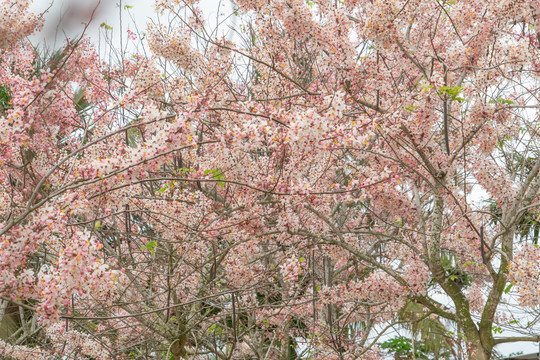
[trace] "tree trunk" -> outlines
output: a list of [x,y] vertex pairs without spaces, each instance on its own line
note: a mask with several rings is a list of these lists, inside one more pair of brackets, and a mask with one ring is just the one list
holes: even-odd
[[484,348],[480,342],[476,343],[469,343],[468,349],[469,357],[467,357],[471,360],[490,360],[491,358],[492,349],[488,349]]
[[8,302],[4,300],[0,300],[0,324],[1,324],[5,314],[5,312]]
[[188,357],[187,350],[186,352],[187,334],[186,327],[183,319],[179,311],[175,312],[175,316],[179,317],[175,320],[178,321],[177,328],[177,337],[173,341],[170,347],[170,351],[174,357],[175,360],[187,359]]
[[170,350],[175,360],[178,360],[187,359],[187,353],[185,349],[186,341],[186,336],[182,335],[174,341],[170,348]]
[[411,331],[411,339],[412,355],[412,359],[415,360],[416,360],[416,350],[415,337],[416,337],[414,325],[411,321],[410,325]]
[[289,328],[288,324],[284,327],[284,331],[283,338],[281,342],[281,350],[280,359],[283,360],[288,360],[289,358],[290,337],[288,333]]

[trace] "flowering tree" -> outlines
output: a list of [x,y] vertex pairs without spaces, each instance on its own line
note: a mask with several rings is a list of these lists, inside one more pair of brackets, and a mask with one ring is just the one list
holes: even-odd
[[[490,359],[496,344],[525,340],[538,341],[534,321],[512,315],[512,306],[534,313],[540,302],[537,196],[540,188],[537,113],[540,4],[528,1],[307,1],[299,0],[237,1],[239,25],[229,38],[208,29],[195,1],[156,1],[157,10],[172,20],[166,25],[151,25],[147,31],[149,51],[106,64],[83,38],[71,41],[51,59],[43,62],[23,39],[40,25],[39,18],[27,12],[26,1],[5,0],[0,10],[2,103],[0,122],[0,284],[2,324],[15,322],[0,344],[2,356],[14,358],[154,358],[289,359],[294,358],[381,359],[377,343],[387,329],[400,324],[426,339],[437,331],[456,358]],[[522,329],[523,336],[497,337],[504,328]],[[129,30],[126,39],[136,41],[138,36]]]

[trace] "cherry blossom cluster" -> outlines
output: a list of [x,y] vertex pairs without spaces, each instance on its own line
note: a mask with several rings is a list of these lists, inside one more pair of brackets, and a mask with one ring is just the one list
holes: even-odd
[[540,302],[540,249],[535,245],[525,245],[519,252],[512,261],[510,268],[510,279],[519,295],[519,300],[521,304],[532,307],[537,306]]
[[3,0],[1,4],[0,17],[0,48],[7,48],[28,36],[40,28],[42,24],[41,16],[35,14],[28,11],[28,7],[31,2],[30,0]]
[[12,345],[8,343],[3,340],[0,340],[0,353],[3,357],[19,360],[26,360],[30,359],[43,360],[52,359],[50,358],[54,355],[40,348],[34,348],[22,345]]
[[164,26],[159,27],[153,27],[149,29],[149,39],[148,39],[150,48],[155,54],[173,62],[177,66],[188,71],[193,72],[200,65],[202,60],[199,52],[191,47],[191,37],[188,31],[180,28],[170,29]]
[[87,298],[101,299],[112,301],[120,272],[115,270],[110,270],[109,265],[102,262],[98,257],[102,245],[98,242],[88,233],[76,231],[63,249],[54,268],[43,268],[39,276],[39,289],[41,302],[38,311],[50,321],[56,321],[60,316],[59,312],[62,307],[68,308],[71,304],[72,296],[77,296]]
[[[105,360],[111,358],[110,352],[106,350],[105,345],[91,337],[91,335],[75,330],[66,330],[64,324],[57,323],[47,328],[47,335],[53,343],[60,347],[59,351],[64,354],[77,354],[99,360]],[[108,340],[104,339],[106,343]]]

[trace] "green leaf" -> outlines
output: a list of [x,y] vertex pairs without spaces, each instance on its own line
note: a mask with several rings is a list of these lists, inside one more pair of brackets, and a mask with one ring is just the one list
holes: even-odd
[[174,189],[176,185],[176,183],[175,181],[171,181],[166,183],[165,184],[165,185],[157,191],[158,194],[162,194],[169,189]]
[[[212,177],[215,179],[222,180],[220,179],[225,179],[225,178],[221,170],[215,169],[204,170],[204,175],[207,175],[212,174]],[[217,184],[222,188],[226,187],[225,186],[225,182],[221,181],[218,181]]]
[[186,174],[191,172],[195,172],[195,170],[187,168],[180,168],[176,170],[176,174]]
[[513,286],[512,282],[511,284],[510,284],[504,289],[504,293],[507,294],[510,292]]
[[415,111],[413,110],[418,106],[407,106],[409,105],[405,106],[405,109],[409,112]]
[[303,257],[300,257],[299,260],[300,263],[302,263],[306,261],[307,260]]
[[425,85],[427,86],[423,86],[422,85],[421,90],[425,92],[429,90],[431,88],[433,88],[433,85]]
[[452,100],[456,100],[461,103],[468,100],[457,96],[461,93],[461,92],[463,88],[462,86],[454,87],[442,86],[439,90],[440,95],[445,94],[449,95]]
[[221,170],[214,169],[204,170],[204,175],[207,175],[211,173],[214,178],[218,179],[222,179],[224,178],[222,174]]
[[100,221],[96,221],[94,225],[95,229],[99,229],[102,225]]
[[105,29],[106,30],[112,30],[112,27],[107,24],[104,22],[103,21],[100,25],[100,27]]
[[134,7],[130,5],[124,5],[124,9],[128,10],[126,9],[131,9]]
[[155,241],[151,241],[141,247],[140,249],[142,250],[146,249],[150,251],[152,255],[153,253],[154,255],[155,249],[157,247],[157,243]]
[[488,102],[491,104],[499,103],[502,104],[506,104],[510,105],[515,103],[514,102],[510,100],[505,99],[501,97],[496,98],[498,99],[493,99]]
[[169,183],[166,183],[166,184],[156,192],[159,194],[163,194],[169,187]]

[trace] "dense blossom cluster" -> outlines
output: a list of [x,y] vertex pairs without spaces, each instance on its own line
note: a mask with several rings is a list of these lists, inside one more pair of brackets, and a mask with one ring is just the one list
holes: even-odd
[[50,359],[52,355],[50,352],[45,351],[42,349],[31,348],[27,346],[19,345],[12,345],[8,343],[7,344],[4,340],[0,340],[0,352],[4,357],[19,360],[25,360],[30,359],[43,360]]
[[87,233],[75,231],[71,239],[67,240],[53,269],[43,267],[39,277],[39,297],[42,302],[38,309],[40,313],[57,321],[59,317],[58,312],[62,305],[67,308],[70,306],[73,296],[88,297],[99,299],[112,300],[114,295],[115,283],[119,274],[118,271],[110,271],[109,266],[105,264],[97,257],[102,245],[98,243]]
[[[39,16],[29,13],[25,1],[5,0],[0,13],[0,252],[0,312],[5,319],[17,316],[22,336],[0,341],[0,355],[14,358],[83,357],[99,359],[161,356],[165,358],[378,359],[384,357],[377,345],[380,333],[399,325],[419,329],[435,326],[448,350],[465,349],[470,359],[489,360],[497,339],[493,329],[508,322],[503,313],[505,301],[517,293],[522,306],[532,308],[540,303],[539,258],[536,213],[540,186],[536,106],[540,47],[538,34],[539,4],[526,1],[324,0],[237,0],[234,17],[241,22],[232,36],[208,30],[196,1],[155,1],[158,12],[169,14],[169,24],[148,26],[148,51],[110,65],[102,62],[88,40],[69,41],[49,59],[44,60],[22,39],[40,26]],[[129,41],[137,40],[135,32],[127,31]]]
[[[104,344],[92,338],[89,334],[81,333],[80,331],[72,330],[66,330],[62,324],[55,324],[47,329],[47,335],[54,344],[66,344],[61,351],[61,353],[72,354],[78,354],[78,356],[83,356],[98,360],[103,360],[110,359],[110,352],[107,351]],[[101,341],[107,343],[107,339],[98,339]]]
[[540,305],[540,250],[538,246],[528,245],[523,247],[515,258],[510,269],[510,279],[517,289],[520,303],[527,306],[534,307]]
[[42,25],[42,20],[40,16],[28,11],[28,7],[32,0],[3,0],[1,4],[0,17],[0,48],[4,49],[10,47],[34,32]]
[[193,72],[198,69],[202,61],[201,56],[196,50],[191,47],[191,38],[189,32],[181,28],[171,29],[171,30],[164,26],[149,28],[149,45],[151,50],[157,55],[161,56],[166,59],[171,61],[179,67],[188,71]]

